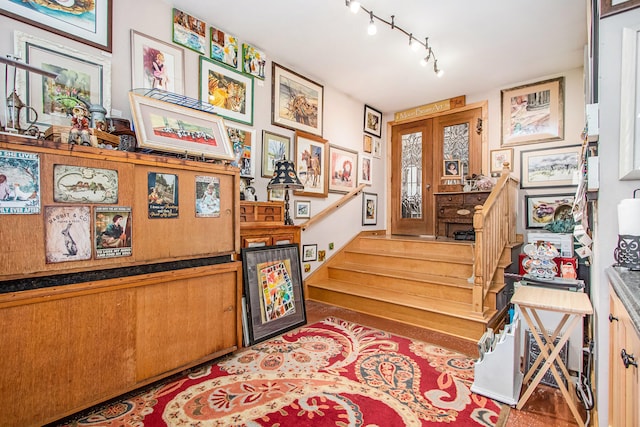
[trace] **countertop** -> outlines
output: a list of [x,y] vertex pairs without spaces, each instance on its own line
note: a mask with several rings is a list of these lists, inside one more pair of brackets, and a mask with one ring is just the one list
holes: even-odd
[[608,267],[605,271],[607,277],[620,300],[629,314],[631,320],[634,325],[636,331],[640,336],[640,271],[630,271],[629,269],[620,267]]

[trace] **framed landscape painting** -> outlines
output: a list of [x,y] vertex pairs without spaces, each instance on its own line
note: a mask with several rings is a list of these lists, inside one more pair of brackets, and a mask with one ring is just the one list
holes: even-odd
[[235,121],[250,125],[253,123],[253,94],[254,82],[253,77],[239,72],[201,56],[200,59],[200,101],[210,104],[214,106],[216,114]]
[[566,147],[524,151],[521,152],[521,180],[520,184],[521,188],[567,187],[577,185],[582,153],[582,146],[577,145]]

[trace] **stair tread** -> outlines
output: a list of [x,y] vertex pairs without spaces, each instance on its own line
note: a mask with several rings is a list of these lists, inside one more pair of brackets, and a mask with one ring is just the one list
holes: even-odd
[[420,254],[414,253],[408,254],[402,251],[378,250],[347,249],[346,249],[344,253],[352,253],[372,255],[386,256],[400,258],[424,260],[431,261],[444,262],[458,264],[473,265],[473,255],[466,255],[463,253],[457,256],[449,254],[444,255],[432,254]]

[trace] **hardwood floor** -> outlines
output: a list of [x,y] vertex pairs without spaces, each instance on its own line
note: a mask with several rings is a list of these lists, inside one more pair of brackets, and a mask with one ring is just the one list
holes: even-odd
[[[395,334],[435,344],[473,357],[477,357],[477,347],[476,343],[417,327],[336,307],[313,301],[306,301],[307,323],[311,324],[330,316],[383,330]],[[510,409],[505,426],[510,427],[555,427],[578,426],[568,406],[564,400],[559,390],[541,385],[534,392],[522,410]],[[586,414],[582,410],[583,420]]]

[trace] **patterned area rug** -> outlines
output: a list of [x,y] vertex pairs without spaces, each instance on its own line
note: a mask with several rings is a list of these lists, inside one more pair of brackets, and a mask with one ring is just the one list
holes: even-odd
[[328,318],[322,321],[240,351],[164,384],[149,388],[140,394],[104,406],[95,412],[62,425],[73,426],[249,426],[369,426],[423,426],[444,425],[467,426],[497,426],[501,409],[498,403],[469,391],[473,380],[473,359],[423,342],[411,340],[335,318]]

